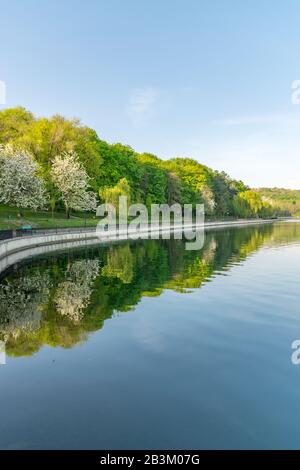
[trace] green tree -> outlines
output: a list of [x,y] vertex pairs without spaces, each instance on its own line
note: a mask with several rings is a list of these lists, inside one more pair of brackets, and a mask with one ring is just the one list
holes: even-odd
[[114,186],[110,187],[105,187],[99,190],[99,195],[102,201],[106,203],[112,204],[117,209],[119,205],[119,200],[120,196],[126,196],[128,205],[130,205],[131,201],[131,189],[126,178],[121,178],[118,183]]
[[166,171],[161,168],[159,164],[159,160],[156,156],[149,154],[142,154],[137,157],[138,162],[140,163],[142,167],[140,187],[142,195],[146,195],[146,202],[148,206],[151,204],[158,204],[167,202],[167,176]]
[[29,128],[35,121],[33,114],[22,107],[18,107],[14,108],[5,109],[0,111],[0,144],[14,144],[27,132]]

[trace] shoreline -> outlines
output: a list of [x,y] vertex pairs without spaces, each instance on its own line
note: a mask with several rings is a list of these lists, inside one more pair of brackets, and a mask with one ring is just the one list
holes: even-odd
[[[182,226],[178,227],[170,225],[160,227],[147,227],[139,231],[118,230],[107,232],[103,232],[100,237],[96,232],[96,228],[84,229],[70,229],[52,230],[48,230],[38,235],[26,235],[0,241],[0,274],[10,267],[25,259],[52,252],[73,249],[85,246],[90,246],[128,240],[149,239],[159,239],[161,234],[182,232]],[[187,231],[200,230],[220,229],[225,228],[267,224],[282,221],[284,219],[241,219],[232,221],[221,221],[207,222],[202,225],[190,224],[192,225],[184,227]],[[137,236],[144,233],[150,237]]]

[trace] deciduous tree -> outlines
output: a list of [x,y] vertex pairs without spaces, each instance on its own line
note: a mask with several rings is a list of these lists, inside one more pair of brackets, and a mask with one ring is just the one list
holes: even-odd
[[90,182],[90,178],[80,162],[77,155],[74,151],[69,152],[65,152],[60,156],[55,157],[51,169],[51,178],[60,195],[60,197],[65,207],[67,217],[69,218],[70,212],[71,209],[76,210],[88,211],[96,209],[96,201],[95,194],[89,190]]
[[15,149],[11,145],[0,146],[0,203],[2,203],[23,208],[29,208],[34,209],[43,208],[47,201],[43,180],[38,176],[39,166],[30,154],[23,150]]

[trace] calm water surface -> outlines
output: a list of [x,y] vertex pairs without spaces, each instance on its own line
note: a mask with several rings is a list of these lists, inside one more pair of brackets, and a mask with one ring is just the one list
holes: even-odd
[[0,340],[5,341],[7,358],[6,365],[0,365],[0,449],[76,448],[122,449],[131,448],[165,449],[170,448],[300,448],[300,367],[291,364],[291,341],[300,338],[300,223],[286,223],[256,227],[225,229],[207,233],[204,248],[200,251],[184,251],[184,242],[176,240],[128,243],[65,253],[39,258],[15,267],[0,280]]

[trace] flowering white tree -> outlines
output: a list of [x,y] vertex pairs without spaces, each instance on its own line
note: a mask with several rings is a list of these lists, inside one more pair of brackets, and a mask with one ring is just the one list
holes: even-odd
[[76,153],[73,151],[69,152],[65,152],[60,156],[55,157],[51,170],[51,177],[54,184],[60,193],[65,207],[67,217],[69,217],[70,209],[87,211],[96,209],[96,198],[94,193],[88,190],[90,178],[81,164]]
[[4,146],[0,146],[0,203],[8,204],[22,208],[27,208],[36,209],[44,207],[47,201],[44,184],[43,180],[38,175],[39,165],[29,153],[21,149],[15,149],[9,145]]
[[216,204],[213,192],[208,186],[204,186],[201,190],[201,197],[203,204],[204,202],[205,213],[211,215],[214,211]]

